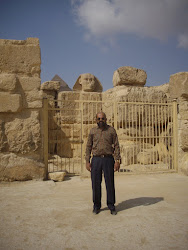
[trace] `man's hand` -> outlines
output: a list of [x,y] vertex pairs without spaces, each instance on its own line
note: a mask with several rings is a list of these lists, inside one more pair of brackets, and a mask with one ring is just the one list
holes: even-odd
[[119,162],[115,162],[114,167],[114,172],[119,171],[120,167],[120,163]]
[[91,171],[91,163],[86,163],[86,168],[90,173]]

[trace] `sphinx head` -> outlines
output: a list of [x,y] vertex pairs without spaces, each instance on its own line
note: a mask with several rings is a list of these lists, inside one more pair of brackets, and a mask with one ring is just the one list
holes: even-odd
[[90,92],[102,92],[103,89],[101,84],[97,78],[93,75],[89,73],[84,73],[86,74],[81,74],[78,78],[73,88],[73,90],[77,91]]

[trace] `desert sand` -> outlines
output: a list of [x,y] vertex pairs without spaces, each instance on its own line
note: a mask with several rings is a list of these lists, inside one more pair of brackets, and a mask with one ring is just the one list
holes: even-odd
[[4,183],[0,182],[0,249],[7,250],[24,250],[37,249],[41,250],[62,249],[119,249],[129,249],[133,250],[142,249],[155,250],[179,249],[188,249],[188,177],[177,174],[150,174],[134,175],[118,174],[115,177],[116,193],[116,201],[117,215],[111,215],[106,206],[106,193],[104,179],[102,186],[102,207],[101,212],[97,215],[92,214],[92,195],[90,178],[81,178],[80,176],[66,177],[63,182],[43,181],[35,181]]

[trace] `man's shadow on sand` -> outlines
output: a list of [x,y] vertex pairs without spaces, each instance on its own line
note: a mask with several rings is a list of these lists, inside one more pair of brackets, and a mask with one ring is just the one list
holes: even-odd
[[[116,207],[117,212],[118,212],[129,209],[134,207],[141,206],[145,206],[152,205],[159,202],[164,200],[164,198],[162,197],[138,197],[140,198],[131,199],[124,201],[118,204]],[[106,207],[102,209],[101,208],[101,212],[103,210],[108,210],[108,208]]]

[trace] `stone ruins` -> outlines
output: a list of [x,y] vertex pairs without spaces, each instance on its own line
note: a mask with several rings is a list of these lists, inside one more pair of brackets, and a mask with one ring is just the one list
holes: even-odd
[[[62,111],[55,116],[49,114],[49,121],[53,122],[52,128],[60,133],[56,135],[57,139],[64,138],[64,145],[60,147],[58,143],[49,146],[49,154],[56,151],[56,157],[63,158],[78,158],[80,149],[80,145],[77,143],[78,148],[72,149],[69,142],[76,138],[73,134],[73,128],[80,133],[80,119],[79,100],[94,101],[93,111],[98,104],[106,112],[109,124],[113,124],[112,117],[114,116],[111,104],[108,103],[109,100],[115,100],[119,102],[155,102],[171,102],[176,99],[178,106],[178,172],[188,175],[188,72],[180,72],[170,76],[169,83],[154,87],[145,87],[147,76],[146,71],[130,67],[121,67],[114,72],[113,79],[113,88],[103,92],[103,87],[97,77],[89,73],[81,74],[76,81],[72,91],[62,91],[59,81],[48,81],[41,84],[40,74],[41,70],[41,61],[39,41],[37,38],[29,38],[26,40],[10,40],[0,39],[0,181],[19,181],[35,179],[45,179],[47,173],[44,162],[44,119],[43,98],[48,98],[50,107],[55,108],[60,107]],[[145,158],[143,158],[143,153],[137,145],[130,140],[130,133],[135,134],[136,114],[130,110],[127,116],[127,121],[123,120],[123,111],[119,110],[117,115],[118,127],[118,134],[121,148],[122,162],[122,166],[128,166],[131,157],[136,159],[135,163],[149,164],[147,160],[147,155],[151,155],[151,148],[145,149]],[[166,149],[164,141],[157,142],[152,149],[152,155],[153,163],[162,162],[168,162],[164,161]],[[95,112],[89,112],[89,103],[83,107],[83,112],[82,123],[86,125],[83,131],[83,138],[87,137],[89,128],[94,124],[89,122],[95,118]],[[146,114],[141,133],[153,133],[150,124],[152,120],[151,114]],[[129,149],[130,144],[134,149],[136,156],[133,156]],[[123,127],[126,122],[129,123],[129,132]],[[166,131],[170,133],[171,129],[169,121]],[[59,126],[59,120],[63,121],[63,126]],[[52,139],[53,134],[49,134],[49,139]],[[128,117],[131,117],[131,126]],[[151,132],[144,131],[144,129]]]

